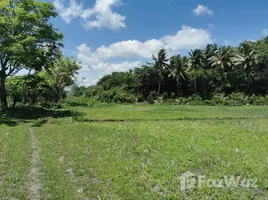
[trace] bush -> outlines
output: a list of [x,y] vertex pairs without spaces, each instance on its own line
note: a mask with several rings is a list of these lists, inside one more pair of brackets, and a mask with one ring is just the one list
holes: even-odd
[[250,96],[246,96],[245,94],[241,93],[232,93],[231,95],[227,96],[223,94],[217,94],[213,95],[213,97],[209,99],[203,99],[199,96],[197,95],[193,95],[187,98],[188,97],[181,97],[174,100],[169,99],[165,101],[164,100],[164,104],[169,104],[190,105],[205,105],[216,106],[220,105],[222,106],[227,105],[232,106],[253,105],[268,105],[268,96],[254,96],[256,95]]
[[238,106],[244,105],[248,104],[248,97],[244,95],[246,94],[241,93],[232,93],[229,97],[228,102],[229,100],[229,105]]
[[98,97],[98,101],[99,100],[103,102],[114,103],[135,103],[136,101],[136,97],[132,94],[130,94],[119,88],[115,88],[115,89],[107,91],[105,91]]
[[162,94],[162,96],[161,100],[167,100],[169,97],[168,93],[166,92]]
[[251,102],[251,104],[258,105],[268,105],[268,96],[253,96],[249,98],[249,102]]
[[145,100],[144,96],[142,95],[138,95],[137,100],[135,101],[140,102],[144,102]]
[[74,107],[79,106],[84,107],[88,106],[89,100],[89,98],[86,98],[82,96],[78,97],[69,97],[64,100],[61,100],[60,103],[61,104],[64,106],[70,107]]
[[153,94],[149,94],[147,98],[147,100],[149,104],[153,104],[154,103],[154,99],[152,95]]

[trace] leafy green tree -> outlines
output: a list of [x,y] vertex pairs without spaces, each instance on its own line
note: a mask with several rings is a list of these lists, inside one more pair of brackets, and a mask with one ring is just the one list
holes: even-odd
[[30,69],[39,70],[42,68],[49,68],[59,54],[60,52],[59,47],[63,45],[60,42],[63,37],[53,26],[50,22],[50,17],[56,17],[57,13],[55,12],[53,4],[47,2],[43,2],[31,0],[1,0],[0,5],[0,84],[1,107],[4,109],[7,108],[6,78],[15,74],[22,69]]
[[170,76],[175,79],[176,79],[176,94],[178,98],[179,90],[179,80],[182,79],[184,80],[186,75],[185,74],[185,67],[187,63],[187,58],[185,57],[181,57],[179,54],[178,56],[174,56],[170,58],[169,75]]
[[154,88],[155,84],[157,84],[158,80],[157,79],[157,75],[153,67],[152,67],[148,65],[144,65],[140,68],[135,68],[134,73],[136,81],[136,83],[137,91],[141,93],[144,97],[149,95]]
[[75,75],[79,72],[78,71],[81,67],[75,61],[68,57],[62,57],[56,61],[53,66],[46,70],[40,73],[40,77],[44,78],[46,82],[48,91],[52,97],[52,101],[56,103],[58,102],[60,98],[62,93],[63,93],[65,88],[74,84],[75,79]]
[[205,63],[205,58],[203,53],[202,50],[198,49],[194,49],[196,50],[191,50],[189,53],[189,57],[187,65],[188,65],[188,70],[193,70],[194,72],[194,89],[195,95],[197,91],[196,80],[196,71],[202,67],[204,67]]
[[24,92],[24,88],[25,89],[24,85],[24,81],[23,77],[19,76],[14,76],[7,79],[6,85],[8,93],[13,102],[12,105],[13,109],[16,106],[17,102],[21,102],[23,99],[25,90]]
[[267,70],[268,68],[268,36],[264,38],[264,39],[253,42],[251,41],[249,42],[247,41],[248,44],[252,44],[251,45],[256,52],[258,52],[257,58],[259,62],[259,64],[258,66],[260,71],[265,70]]
[[84,94],[83,93],[83,92],[80,87],[76,84],[74,84],[71,88],[71,92],[73,96],[78,97]]
[[34,73],[36,74],[30,74],[22,76],[17,76],[9,77],[7,80],[7,86],[8,96],[13,100],[13,104],[12,107],[15,107],[17,102],[23,102],[23,104],[35,105],[37,102],[38,97],[44,92],[43,84],[45,83],[45,80],[40,77],[38,73]]

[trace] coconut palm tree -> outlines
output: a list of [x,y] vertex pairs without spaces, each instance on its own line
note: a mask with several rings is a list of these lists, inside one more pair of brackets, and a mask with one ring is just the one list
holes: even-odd
[[163,78],[163,74],[165,70],[170,65],[167,62],[170,60],[167,57],[167,53],[165,49],[161,49],[158,53],[158,56],[156,57],[153,55],[152,54],[152,59],[155,61],[154,66],[157,76],[158,82],[158,91],[157,93],[159,96],[161,88],[161,83],[164,77]]
[[214,72],[214,67],[211,66],[210,62],[210,58],[215,55],[215,53],[218,49],[218,45],[216,44],[207,44],[203,51],[205,59],[205,68],[208,69],[213,69],[213,74]]
[[202,51],[203,50],[197,49],[193,50],[192,49],[189,53],[189,57],[190,56],[187,63],[188,67],[188,70],[193,70],[194,72],[194,91],[196,95],[196,87],[197,89],[196,84],[196,71],[202,67],[206,66],[205,65],[204,55]]
[[233,49],[229,46],[222,46],[217,50],[215,51],[214,55],[209,58],[209,61],[212,67],[218,67],[222,69],[224,71],[229,71],[231,69],[233,61],[234,61],[234,56]]
[[233,49],[229,46],[220,46],[218,50],[215,51],[214,56],[213,56],[209,58],[209,62],[213,69],[213,75],[214,73],[214,69],[216,69],[220,72],[219,75],[219,79],[221,83],[221,89],[224,90],[226,83],[228,71],[229,73],[232,69],[233,64],[235,59],[235,55]]
[[169,77],[176,79],[176,94],[178,98],[179,88],[179,80],[181,79],[185,79],[185,68],[187,60],[187,58],[186,57],[182,57],[179,55],[177,56],[175,56],[171,57],[170,62],[169,73]]
[[247,81],[247,89],[249,92],[251,79],[252,74],[256,69],[258,64],[257,53],[255,50],[253,50],[251,46],[247,43],[242,43],[239,48],[239,50],[240,54],[237,55],[234,62],[235,62],[235,65],[240,67],[241,69],[245,74]]

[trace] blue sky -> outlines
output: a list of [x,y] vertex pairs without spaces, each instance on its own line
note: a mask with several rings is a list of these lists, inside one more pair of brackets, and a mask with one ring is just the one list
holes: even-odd
[[91,85],[96,83],[99,78],[114,71],[125,71],[135,67],[141,66],[146,61],[151,61],[151,55],[157,53],[161,48],[165,48],[170,55],[181,53],[184,54],[192,48],[200,48],[209,43],[213,43],[231,45],[236,45],[245,40],[256,40],[268,35],[268,25],[267,21],[268,17],[268,0],[82,0],[48,0],[54,4],[59,14],[57,18],[52,20],[53,24],[64,33],[64,41],[65,47],[62,52],[68,56],[72,56],[84,66],[80,71],[78,77],[79,84],[86,85]]

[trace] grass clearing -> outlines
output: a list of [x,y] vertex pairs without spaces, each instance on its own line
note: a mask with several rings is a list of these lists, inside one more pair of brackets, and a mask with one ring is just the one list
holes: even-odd
[[15,127],[0,126],[0,178],[0,199],[26,199],[28,191],[27,190],[26,184],[28,180],[27,177],[29,169],[31,164],[30,160],[31,150],[31,146],[28,134],[28,125],[24,124],[19,125],[21,126]]
[[[78,111],[85,113],[84,119],[93,119],[97,122],[81,122],[75,121],[70,117],[57,119],[51,118],[46,119],[46,123],[32,127],[40,149],[40,163],[41,199],[186,199],[267,199],[268,192],[268,107],[211,107],[157,106],[152,106],[123,106],[107,108],[78,108]],[[9,144],[7,148],[1,150],[16,152],[22,161],[19,165],[11,160],[6,161],[6,165],[11,165],[14,170],[19,170],[18,176],[20,180],[26,180],[31,166],[31,143],[28,131],[30,125],[37,124],[44,119],[39,119],[30,124],[21,123],[17,127],[0,126],[0,138],[1,144]],[[180,191],[180,176],[187,171],[205,176],[212,179],[220,179],[227,175],[240,176],[244,178],[258,179],[257,188],[211,188],[203,186],[190,191]],[[0,182],[0,190],[4,197],[11,197],[19,199],[27,199],[28,189],[20,182],[22,189],[15,192],[3,189],[12,186],[13,182],[4,181],[5,187]],[[13,138],[5,139],[5,133],[12,132]],[[5,167],[4,174],[10,173],[12,169]],[[7,159],[7,154],[2,154],[2,158]],[[124,121],[108,121],[112,119],[122,120]],[[18,142],[15,146],[10,144]]]
[[121,120],[128,121],[157,120],[194,120],[198,119],[203,120],[209,120],[214,118],[223,119],[241,119],[264,118],[268,118],[268,107],[254,106],[231,107],[223,106],[216,107],[204,106],[162,106],[154,105],[150,106],[146,105],[136,105],[132,106],[126,105],[124,106],[111,107],[101,108],[92,108],[88,109],[84,107],[76,107],[77,111],[83,112],[85,115],[84,117],[91,120]]

